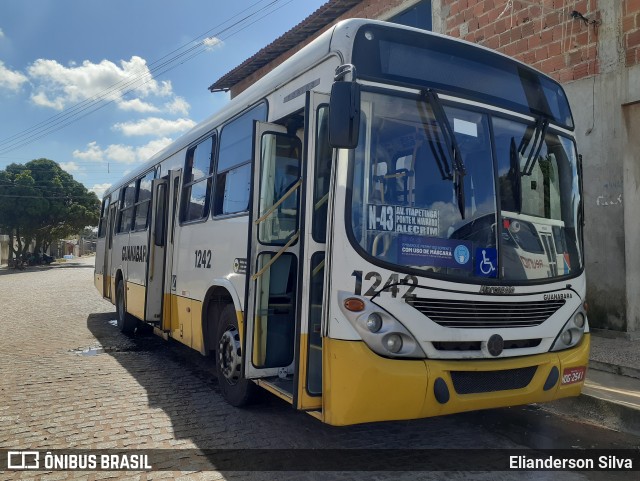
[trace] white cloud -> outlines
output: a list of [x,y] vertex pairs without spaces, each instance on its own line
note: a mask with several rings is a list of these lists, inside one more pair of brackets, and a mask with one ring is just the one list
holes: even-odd
[[118,103],[119,108],[126,111],[134,111],[144,113],[157,112],[161,109],[149,103],[141,101],[141,100],[136,98],[131,100],[120,100]]
[[77,150],[73,151],[73,157],[85,160],[89,160],[98,162],[103,160],[104,156],[103,152],[97,144],[98,143],[94,141],[87,144],[87,150],[83,151]]
[[137,121],[118,123],[113,126],[113,130],[119,131],[128,136],[138,136],[147,135],[164,136],[178,132],[182,132],[191,128],[196,124],[193,120],[181,118],[174,120],[170,120],[154,117],[149,118]]
[[2,29],[0,27],[0,38],[4,38],[5,36],[5,35]]
[[28,81],[28,78],[23,74],[17,71],[13,71],[4,66],[4,62],[0,61],[0,88],[5,88],[12,91],[18,91],[24,83]]
[[103,149],[95,141],[87,144],[87,149],[83,151],[77,150],[73,151],[73,156],[76,158],[101,162],[111,161],[123,164],[129,164],[145,162],[153,155],[168,145],[172,142],[171,138],[164,137],[162,138],[153,140],[144,145],[135,147],[130,145],[116,144],[112,144]]
[[92,187],[87,190],[94,192],[100,199],[103,197],[104,193],[112,184],[108,183],[103,183],[101,184],[94,184],[93,187]]
[[36,94],[32,94],[31,99],[33,103],[40,106],[53,108],[57,110],[64,110],[64,100],[59,98],[52,101],[48,98],[44,92],[40,92]]
[[204,38],[203,45],[205,46],[206,50],[210,51],[217,47],[220,48],[224,45],[223,41],[216,37],[212,36],[205,39]]
[[[38,59],[26,70],[34,85],[32,100],[38,105],[54,108],[60,110],[78,102],[98,96],[106,100],[114,101],[122,109],[148,112],[155,108],[149,103],[142,102],[139,98],[158,97],[166,98],[173,95],[171,82],[166,81],[159,82],[153,79],[145,59],[133,55],[129,61],[122,60],[118,65],[106,59],[96,64],[86,60],[79,65],[71,62],[66,67],[55,60]],[[126,100],[122,97],[126,91],[131,91],[128,95],[136,98]]]
[[188,115],[189,110],[191,105],[182,97],[176,96],[173,101],[165,104],[165,107],[169,113],[175,114]]
[[75,162],[71,161],[69,162],[62,162],[59,164],[61,168],[65,171],[70,172],[77,172],[80,168]]
[[136,153],[139,159],[146,160],[167,146],[172,142],[172,139],[165,137],[151,141],[143,146],[137,148]]
[[128,164],[136,162],[138,160],[135,153],[135,148],[131,146],[119,144],[110,144],[104,151],[105,157],[116,162],[120,163],[124,163]]

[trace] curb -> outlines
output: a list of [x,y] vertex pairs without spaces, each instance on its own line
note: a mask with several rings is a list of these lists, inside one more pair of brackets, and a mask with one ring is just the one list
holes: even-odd
[[594,424],[620,432],[631,434],[636,436],[640,436],[640,410],[623,404],[603,399],[583,393],[579,397],[565,398],[538,405],[543,409],[583,422]]
[[640,379],[640,369],[627,366],[622,366],[600,361],[590,360],[588,366],[591,369],[602,371],[633,378]]

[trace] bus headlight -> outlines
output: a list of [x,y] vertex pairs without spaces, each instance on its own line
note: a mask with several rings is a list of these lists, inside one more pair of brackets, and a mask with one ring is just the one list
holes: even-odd
[[402,339],[400,335],[396,334],[392,334],[387,336],[384,342],[386,349],[393,353],[398,353],[402,349],[403,345]]
[[366,321],[366,326],[372,333],[376,333],[381,329],[382,325],[382,318],[379,313],[374,312],[369,315]]
[[[342,312],[370,349],[381,356],[395,358],[426,358],[425,354],[415,338],[400,321],[376,304],[364,297],[339,292],[339,303]],[[351,305],[356,298],[364,303],[364,309],[357,312],[350,310],[346,305]],[[345,300],[349,300],[349,304],[345,305]]]
[[567,349],[573,347],[579,343],[583,336],[587,321],[586,314],[582,308],[579,308],[570,318],[564,326],[556,338],[550,350],[551,351],[557,351]]

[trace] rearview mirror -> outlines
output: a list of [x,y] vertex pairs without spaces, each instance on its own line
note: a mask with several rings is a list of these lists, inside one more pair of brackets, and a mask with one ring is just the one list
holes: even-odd
[[338,81],[332,85],[329,113],[329,144],[334,148],[344,148],[351,149],[356,147],[358,143],[360,119],[360,89],[358,84],[354,82]]

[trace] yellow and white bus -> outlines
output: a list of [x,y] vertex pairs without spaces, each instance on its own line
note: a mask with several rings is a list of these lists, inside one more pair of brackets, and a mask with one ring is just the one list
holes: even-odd
[[337,425],[416,418],[551,400],[581,393],[591,344],[586,314],[582,237],[581,162],[575,146],[572,115],[563,88],[554,80],[517,61],[480,46],[417,29],[370,20],[354,19],[339,23],[235,98],[221,111],[151,158],[148,163],[104,193],[94,281],[101,294],[116,305],[120,330],[131,333],[141,321],[153,325],[156,332],[215,358],[221,393],[232,405],[244,405],[259,386],[327,423]]

